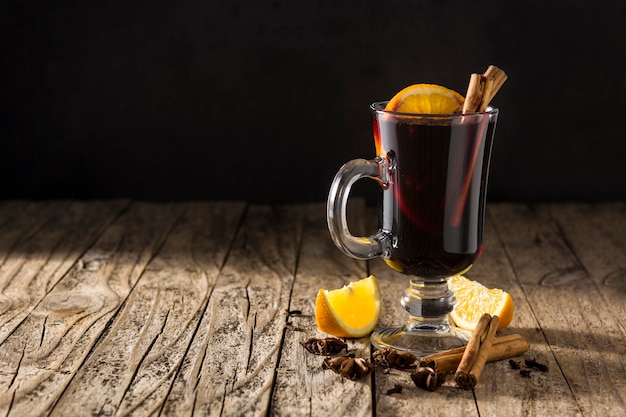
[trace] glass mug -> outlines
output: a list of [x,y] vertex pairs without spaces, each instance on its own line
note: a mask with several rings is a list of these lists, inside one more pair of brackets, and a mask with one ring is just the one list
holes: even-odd
[[[371,104],[374,137],[377,157],[371,160],[355,159],[342,166],[334,178],[328,197],[327,216],[329,231],[336,246],[349,256],[361,259],[381,257],[391,268],[409,277],[409,288],[402,294],[401,303],[410,315],[406,325],[396,328],[377,329],[371,336],[372,344],[378,348],[390,347],[412,351],[420,356],[465,344],[470,335],[450,325],[448,314],[454,307],[455,298],[447,285],[447,278],[467,271],[481,254],[486,190],[491,150],[498,114],[498,109],[488,108],[485,112],[444,115],[432,115],[399,113],[384,110],[386,102]],[[353,236],[348,229],[346,210],[351,187],[360,178],[370,178],[378,182],[382,190],[379,208],[379,231],[366,237]]]

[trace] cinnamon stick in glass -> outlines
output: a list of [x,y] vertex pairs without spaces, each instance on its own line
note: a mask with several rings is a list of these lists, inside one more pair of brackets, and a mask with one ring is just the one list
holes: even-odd
[[[462,113],[471,113],[479,111],[485,111],[490,102],[507,78],[506,73],[494,65],[490,65],[484,74],[471,74],[463,107]],[[480,142],[476,142],[473,149],[471,150],[472,154],[465,179],[461,189],[460,195],[454,211],[450,221],[453,226],[457,226],[461,223],[461,218],[465,205],[471,182],[471,177],[469,174],[473,171]]]
[[486,88],[487,78],[483,75],[474,73],[470,75],[470,79],[467,90],[465,100],[463,106],[462,113],[467,113],[476,112],[479,108],[484,97],[486,92]]
[[485,88],[485,92],[483,99],[479,108],[480,111],[484,111],[487,107],[489,103],[493,98],[506,80],[508,78],[505,72],[493,65],[490,65],[483,75],[487,80],[488,88]]

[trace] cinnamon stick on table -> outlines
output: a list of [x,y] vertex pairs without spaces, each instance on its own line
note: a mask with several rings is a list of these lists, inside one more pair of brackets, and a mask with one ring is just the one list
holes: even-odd
[[472,335],[455,374],[455,380],[458,386],[464,389],[473,389],[476,385],[487,361],[492,352],[493,343],[499,322],[498,316],[492,316],[485,314],[480,319],[476,329]]
[[[519,334],[512,334],[494,338],[491,351],[486,362],[492,362],[510,358],[521,355],[530,349],[530,345],[528,341]],[[420,359],[419,366],[424,367],[429,367],[441,372],[449,372],[454,371],[458,368],[466,348],[467,347],[463,346],[458,348],[448,350],[423,357]]]

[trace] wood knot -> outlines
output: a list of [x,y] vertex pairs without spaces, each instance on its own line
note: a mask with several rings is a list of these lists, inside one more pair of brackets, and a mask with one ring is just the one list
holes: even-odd
[[91,259],[93,260],[79,260],[79,268],[83,270],[92,271],[96,271],[100,269],[101,269],[102,263],[100,260],[96,259]]
[[94,312],[98,310],[102,307],[102,301],[88,294],[81,293],[63,292],[65,293],[52,294],[48,295],[42,302],[42,308],[53,314],[64,316],[79,314],[85,311]]
[[603,280],[603,285],[614,288],[626,289],[626,269],[620,269],[607,274]]
[[13,302],[10,297],[7,296],[3,294],[0,294],[0,315],[11,309]]
[[583,268],[576,266],[558,269],[543,276],[540,281],[540,285],[550,287],[569,286],[576,282],[589,279],[589,276]]

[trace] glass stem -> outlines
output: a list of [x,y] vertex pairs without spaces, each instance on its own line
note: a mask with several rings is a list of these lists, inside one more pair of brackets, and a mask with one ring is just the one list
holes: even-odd
[[432,331],[445,332],[449,331],[449,323],[448,314],[453,310],[456,300],[454,295],[448,287],[447,280],[443,279],[438,281],[426,280],[418,277],[410,278],[410,287],[405,290],[401,299],[402,306],[409,312],[410,316],[407,322],[407,330],[412,331]]

